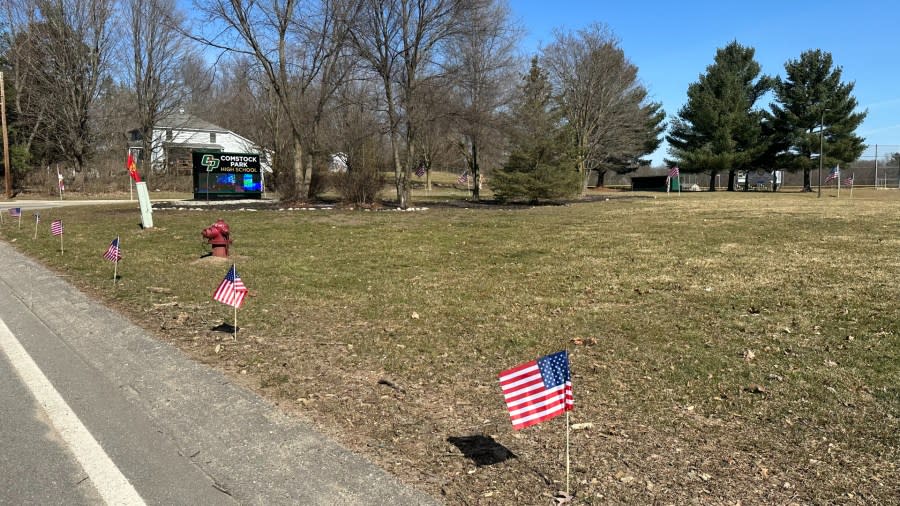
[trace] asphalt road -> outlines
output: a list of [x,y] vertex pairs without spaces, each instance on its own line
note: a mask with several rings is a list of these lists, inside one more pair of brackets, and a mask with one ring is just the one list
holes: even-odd
[[404,505],[433,504],[437,501],[403,485],[377,467],[312,430],[305,422],[286,416],[253,393],[231,384],[224,376],[183,356],[179,351],[157,341],[119,315],[94,302],[55,275],[22,256],[6,243],[0,243],[0,398],[0,505],[11,504],[251,504]]

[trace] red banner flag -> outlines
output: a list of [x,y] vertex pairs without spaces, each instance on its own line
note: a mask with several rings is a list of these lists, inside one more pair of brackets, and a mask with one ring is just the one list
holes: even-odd
[[136,162],[133,155],[130,151],[127,157],[126,168],[134,182],[142,182],[137,170]]

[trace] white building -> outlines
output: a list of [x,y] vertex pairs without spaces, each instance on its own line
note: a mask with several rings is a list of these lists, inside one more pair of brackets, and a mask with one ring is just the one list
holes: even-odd
[[[271,173],[272,153],[250,140],[235,133],[180,110],[159,120],[152,130],[150,165],[153,171],[177,174],[192,174],[192,151],[241,153],[256,153],[260,155],[260,165],[263,173]],[[141,152],[141,131],[132,129],[129,133],[129,149],[141,160],[145,159]]]

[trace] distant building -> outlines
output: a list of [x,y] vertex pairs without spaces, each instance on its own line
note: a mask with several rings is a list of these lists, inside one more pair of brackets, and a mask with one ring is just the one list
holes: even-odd
[[[156,172],[191,175],[192,171],[192,152],[202,152],[256,153],[260,155],[260,165],[263,173],[271,173],[272,152],[262,148],[256,143],[231,131],[180,110],[178,112],[168,115],[159,120],[152,130],[151,139],[150,167]],[[142,152],[142,141],[140,129],[129,131],[129,150],[136,155],[138,160],[147,159]]]

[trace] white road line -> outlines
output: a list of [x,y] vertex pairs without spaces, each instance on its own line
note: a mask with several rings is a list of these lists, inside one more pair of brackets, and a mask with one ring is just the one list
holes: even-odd
[[44,409],[51,422],[82,467],[105,502],[110,505],[145,505],[144,501],[77,417],[3,321],[0,319],[0,351],[4,352],[15,370],[37,401]]

